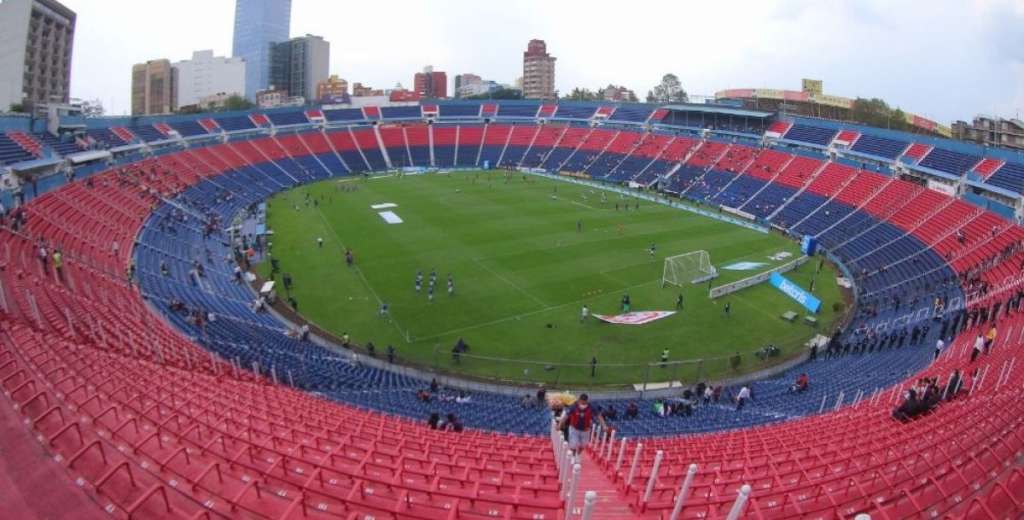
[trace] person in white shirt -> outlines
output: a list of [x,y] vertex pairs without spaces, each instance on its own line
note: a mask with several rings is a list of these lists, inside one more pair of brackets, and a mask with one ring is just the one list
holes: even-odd
[[980,353],[981,353],[984,346],[984,339],[983,334],[979,333],[974,343],[970,358],[970,362],[974,362]]
[[936,342],[934,354],[934,359],[937,359],[941,354],[945,346],[944,342],[940,337]]
[[582,310],[581,308],[580,322],[582,323],[586,321],[589,315],[589,309],[587,305],[583,305]]
[[750,390],[748,386],[743,386],[740,390],[736,397],[736,404],[737,402],[736,410],[742,409],[745,403],[750,397]]

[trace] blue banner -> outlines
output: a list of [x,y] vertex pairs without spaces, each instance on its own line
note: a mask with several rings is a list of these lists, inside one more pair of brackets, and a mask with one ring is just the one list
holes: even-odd
[[816,252],[817,246],[817,241],[815,237],[811,235],[804,235],[801,241],[801,252],[806,256],[814,256]]
[[771,285],[775,287],[802,305],[811,312],[816,313],[820,310],[821,301],[810,293],[777,272],[772,272],[769,281]]

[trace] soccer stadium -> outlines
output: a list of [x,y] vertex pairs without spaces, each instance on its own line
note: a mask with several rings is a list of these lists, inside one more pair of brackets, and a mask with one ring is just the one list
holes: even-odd
[[[1024,158],[1009,148],[721,102],[641,102],[563,99],[467,99],[413,92],[243,108],[93,118],[65,102],[39,103],[33,115],[0,114],[0,508],[3,518],[532,519],[1023,518],[1024,505],[1024,367],[1015,367],[1024,347]],[[74,13],[53,0],[8,0],[0,9],[29,8],[31,24],[75,24]],[[237,0],[241,8],[290,2]]]

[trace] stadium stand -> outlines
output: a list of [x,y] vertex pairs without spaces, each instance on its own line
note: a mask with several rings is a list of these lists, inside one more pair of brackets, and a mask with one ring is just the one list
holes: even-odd
[[[613,180],[666,178],[670,191],[701,202],[742,208],[794,235],[813,234],[848,270],[859,293],[853,321],[811,360],[747,384],[755,397],[739,410],[733,402],[739,383],[693,406],[692,414],[659,415],[655,398],[599,401],[603,410],[640,407],[636,417],[614,420],[615,436],[598,435],[583,459],[590,482],[607,482],[627,513],[638,518],[666,517],[674,507],[688,464],[697,464],[682,518],[726,517],[744,483],[752,487],[746,513],[753,518],[846,517],[865,512],[877,517],[1015,518],[1024,512],[1022,371],[1014,366],[1024,340],[1023,230],[990,212],[903,180],[816,158],[726,142],[615,129],[493,123],[484,125],[353,127],[244,139],[174,151],[118,166],[43,194],[18,209],[24,225],[0,224],[0,407],[20,418],[4,424],[28,429],[50,455],[37,463],[53,469],[52,486],[62,494],[84,494],[114,517],[553,518],[566,514],[559,464],[549,438],[549,415],[502,393],[475,392],[472,404],[427,406],[412,395],[425,381],[356,362],[348,354],[286,335],[287,326],[271,314],[252,312],[250,290],[235,282],[231,265],[220,260],[235,253],[218,227],[274,193],[331,176],[403,165],[537,165],[552,171],[567,169]],[[973,169],[993,184],[1020,192],[1024,171],[1016,162],[996,166],[966,154],[861,134],[852,149],[880,157],[908,156],[922,165],[959,176]],[[88,136],[104,147],[165,138],[154,125],[88,131]],[[429,411],[456,411],[469,430],[460,434],[432,430],[421,423]],[[782,129],[786,139],[826,146],[838,132],[804,125]],[[890,416],[911,389],[935,401],[903,422]],[[61,274],[35,254],[41,243],[63,249],[66,261]],[[245,115],[213,119],[226,131],[251,130],[263,121]],[[974,339],[995,322],[1002,332],[977,360],[971,351]],[[17,161],[32,156],[6,135],[0,135],[0,159]],[[328,121],[361,122],[350,113],[327,110]],[[811,378],[807,391],[789,390],[799,373]],[[502,104],[515,118],[538,105]],[[953,338],[936,359],[931,347],[939,337]],[[455,116],[462,105],[440,105],[441,118]],[[204,269],[202,288],[195,284],[197,263]],[[208,124],[180,125],[190,132]]]

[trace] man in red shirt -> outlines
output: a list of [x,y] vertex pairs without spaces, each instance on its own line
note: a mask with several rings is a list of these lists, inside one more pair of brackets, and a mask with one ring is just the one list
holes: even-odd
[[808,389],[809,383],[809,379],[806,373],[802,373],[797,379],[789,391],[794,392],[802,392]]
[[589,439],[590,430],[595,419],[604,427],[606,427],[603,417],[595,413],[588,401],[588,395],[584,393],[580,395],[577,401],[563,417],[562,421],[559,427],[563,429],[568,425],[569,439],[569,447],[578,455],[586,446]]

